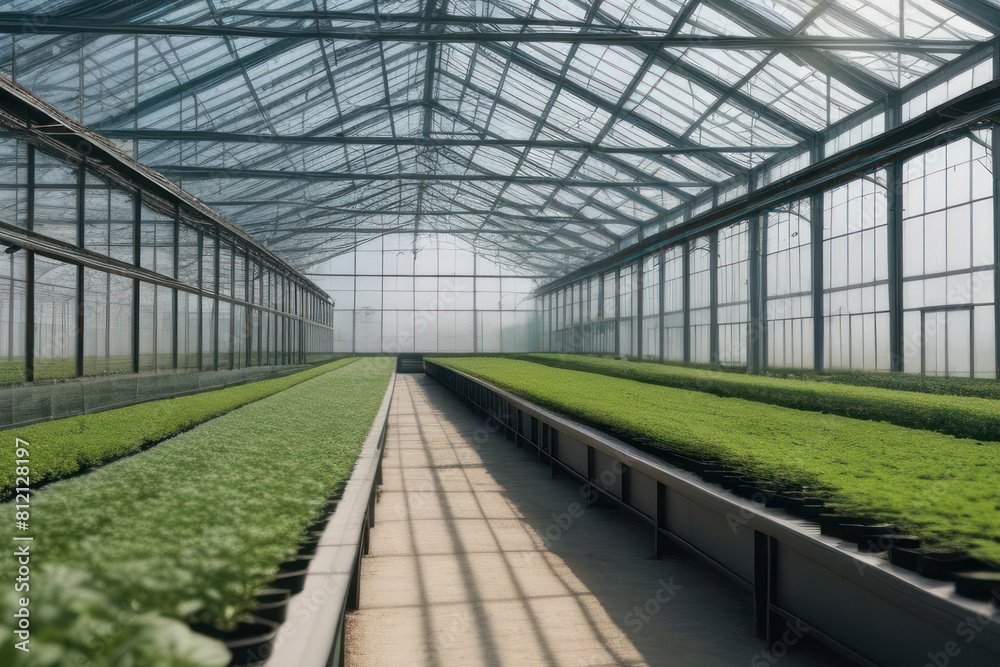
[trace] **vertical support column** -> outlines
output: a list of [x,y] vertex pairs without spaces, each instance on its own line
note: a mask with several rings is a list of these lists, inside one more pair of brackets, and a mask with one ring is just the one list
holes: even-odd
[[272,273],[272,305],[275,311],[274,318],[273,334],[274,364],[279,365],[283,364],[282,327],[282,321],[281,310],[279,307],[279,297],[281,286],[281,277],[279,272],[276,268]]
[[754,531],[754,589],[755,628],[757,637],[766,641],[770,644],[777,640],[781,622],[781,617],[770,609],[776,593],[777,541],[772,537],[758,531]]
[[662,482],[656,481],[656,504],[654,534],[654,558],[660,559],[666,554],[667,546],[667,540],[660,530],[666,530],[668,526],[667,519],[667,488]]
[[[25,283],[26,287],[25,298],[25,330],[24,334],[25,346],[24,352],[25,360],[25,382],[34,382],[35,352],[34,317],[35,286],[34,251],[26,250],[26,256]],[[26,227],[29,231],[33,230],[35,213],[35,146],[30,144],[27,147],[27,191],[26,214]]]
[[686,240],[682,246],[683,250],[682,259],[682,276],[683,326],[683,362],[691,362],[691,324],[690,301],[691,292],[690,269],[690,263],[691,246],[690,241]]
[[709,270],[710,280],[710,363],[715,364],[720,364],[718,308],[718,231],[714,231],[709,234],[709,245],[710,265]]
[[[903,331],[903,322],[902,257],[903,253],[902,222],[903,197],[902,176],[902,162],[896,161],[886,166],[888,193],[888,216],[887,224],[889,309],[890,325],[890,371],[901,372],[904,366]],[[898,97],[887,101],[887,129],[895,127],[899,124],[901,109],[900,101]]]
[[631,507],[631,468],[625,464],[620,464],[620,483],[621,499],[627,506]]
[[197,229],[197,285],[198,289],[197,328],[196,354],[197,356],[197,368],[199,371],[203,370],[203,306],[202,302],[203,296],[203,255],[204,235],[202,229]]
[[[810,198],[811,236],[810,242],[812,270],[811,277],[811,289],[814,347],[814,370],[823,370],[825,366],[825,338],[824,277],[825,273],[824,260],[824,227],[825,223],[824,192],[813,193]],[[823,159],[823,143],[818,137],[811,146],[811,163],[814,164]]]
[[637,261],[637,277],[635,283],[635,287],[637,296],[636,305],[636,325],[637,329],[635,338],[637,346],[636,353],[636,358],[641,361],[644,355],[644,317],[645,313],[644,302],[644,257],[640,257]]
[[311,308],[307,309],[307,304],[311,303],[310,299],[311,297],[302,285],[297,285],[297,293],[299,297],[299,313],[300,317],[298,326],[299,330],[299,341],[298,360],[300,364],[306,363],[307,357],[306,351],[307,331],[307,315],[311,313]]
[[[75,347],[75,376],[81,378],[84,374],[84,357],[85,351],[84,342],[84,269],[83,265],[76,265],[76,290],[75,294],[76,316]],[[82,161],[78,168],[76,195],[76,221],[77,225],[76,234],[76,245],[81,248],[85,247],[85,197],[86,161]]]
[[[132,291],[131,326],[131,364],[133,373],[138,373],[140,365],[140,317],[141,313],[140,304],[140,283],[139,279],[133,279]],[[141,190],[136,190],[133,199],[133,264],[138,268],[141,263]]]
[[253,330],[253,316],[254,308],[253,289],[252,270],[253,266],[250,256],[250,250],[249,246],[244,246],[244,299],[246,303],[245,312],[245,329],[244,333],[246,340],[245,351],[245,367],[250,367],[252,358]]
[[816,193],[811,196],[810,200],[811,224],[811,248],[812,270],[811,284],[814,349],[814,370],[821,370],[825,369],[825,324],[824,279],[825,272],[824,261],[824,226],[825,222],[823,193]]
[[230,288],[229,293],[231,301],[229,303],[230,316],[229,319],[230,324],[229,331],[229,354],[228,365],[229,369],[235,369],[235,341],[236,335],[235,328],[236,264],[236,245],[234,238],[230,246]]
[[769,222],[767,212],[762,212],[760,216],[761,238],[760,253],[761,257],[760,276],[761,293],[760,298],[761,311],[760,320],[760,362],[761,368],[767,368],[769,364],[769,343],[768,304],[769,282],[768,259],[767,261],[769,242]]
[[[263,354],[264,354],[263,345],[265,312],[261,308],[258,313],[258,318],[256,330],[257,352],[257,365],[260,366],[266,365]],[[256,269],[258,272],[259,285],[255,287],[258,294],[257,300],[263,307],[264,295],[263,285],[264,277],[264,266],[260,263],[256,263]]]
[[659,358],[661,362],[665,361],[665,344],[666,340],[665,335],[665,275],[665,258],[666,252],[662,248],[659,252],[659,269],[658,276],[659,292],[658,296],[659,314],[659,328],[658,332],[659,344]]
[[902,218],[901,214],[902,204],[902,165],[898,161],[887,166],[888,187],[889,191],[887,236],[888,240],[888,254],[890,337],[890,370],[894,372],[902,372],[904,364],[903,336],[902,289]]
[[603,354],[605,350],[603,338],[606,330],[606,325],[604,321],[607,316],[605,309],[605,277],[603,273],[598,273],[598,311],[597,315],[598,321],[594,344],[596,352]]
[[221,273],[220,269],[221,239],[221,229],[217,227],[214,231],[213,248],[213,269],[214,273],[213,278],[214,289],[213,302],[213,370],[219,370],[219,333],[221,317],[219,296],[220,290],[220,284]]
[[761,213],[750,217],[748,226],[749,246],[749,292],[748,363],[748,371],[754,374],[762,369],[763,350],[764,304],[763,294],[762,273],[763,256],[762,248]]
[[[172,369],[176,370],[178,367],[178,354],[179,306],[178,289],[172,288],[172,343],[171,347]],[[173,246],[174,250],[173,257],[173,279],[179,279],[179,237],[180,219],[179,206],[175,205],[173,219]]]
[[594,447],[587,445],[587,464],[586,477],[588,484],[587,503],[587,507],[597,504],[600,499],[598,492],[596,491],[594,483],[598,476],[596,469],[596,452]]
[[[479,339],[480,333],[480,329],[478,315],[478,288],[477,271],[478,257],[473,249],[473,292],[472,296],[473,300],[473,352],[477,355],[480,351]],[[501,338],[501,352],[502,350],[502,340]]]
[[[284,346],[282,347],[281,356],[286,365],[292,363],[292,317],[293,309],[295,305],[292,299],[292,282],[288,275],[283,274],[281,278],[281,298],[282,320],[281,335],[283,339]],[[385,330],[385,319],[383,316],[379,323],[384,333]],[[379,351],[382,351],[382,341],[379,339]]]
[[621,268],[617,267],[615,270],[614,291],[615,289],[614,300],[614,318],[615,322],[614,329],[614,355],[617,359],[621,355],[620,334],[621,325],[620,321],[621,313]]

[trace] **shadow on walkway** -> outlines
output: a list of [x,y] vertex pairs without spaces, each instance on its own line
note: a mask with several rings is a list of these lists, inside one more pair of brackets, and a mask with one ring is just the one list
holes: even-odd
[[579,482],[549,478],[549,467],[535,463],[533,456],[496,433],[439,384],[424,375],[400,375],[391,414],[382,489],[369,557],[363,567],[361,609],[348,618],[348,654],[352,665],[683,665],[687,666],[844,665],[847,661],[805,638],[780,657],[766,653],[764,643],[754,637],[751,593],[681,551],[658,561],[652,558],[653,530],[624,511],[587,505]]

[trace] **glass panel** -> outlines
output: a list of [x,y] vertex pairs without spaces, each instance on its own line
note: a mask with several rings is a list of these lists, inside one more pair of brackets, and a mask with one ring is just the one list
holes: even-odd
[[11,247],[0,242],[0,386],[22,382],[24,378],[25,329],[26,251],[20,250],[11,252]]

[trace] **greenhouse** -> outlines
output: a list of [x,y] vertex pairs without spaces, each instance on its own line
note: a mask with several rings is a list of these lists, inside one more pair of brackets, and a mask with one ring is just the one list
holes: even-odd
[[1000,4],[987,0],[386,0],[380,3],[302,0],[0,0],[0,501],[8,555],[0,559],[0,664],[4,667],[373,667],[502,665],[987,667],[1000,664],[1000,104]]

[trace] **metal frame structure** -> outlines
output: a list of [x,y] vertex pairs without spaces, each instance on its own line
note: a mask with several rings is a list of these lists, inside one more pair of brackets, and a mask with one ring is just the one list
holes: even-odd
[[[904,101],[949,79],[996,49],[1000,12],[983,3],[960,0],[909,0],[859,9],[848,0],[780,0],[777,5],[736,0],[689,0],[668,6],[624,0],[486,4],[474,10],[439,0],[413,0],[384,12],[346,5],[333,10],[277,2],[264,9],[220,5],[212,0],[132,3],[28,0],[0,13],[0,65],[15,79],[226,213],[299,270],[387,235],[412,236],[414,253],[421,235],[458,236],[509,264],[553,279],[539,294],[551,293],[681,243],[690,266],[690,240],[732,223],[750,221],[753,276],[746,324],[750,367],[767,365],[769,302],[766,235],[773,210],[792,200],[807,199],[811,213],[811,365],[829,366],[824,358],[823,195],[841,181],[883,168],[890,177],[891,368],[901,370],[904,362],[901,160],[991,120],[993,108],[950,105],[901,123]],[[691,359],[691,345],[707,347],[709,361],[720,361],[717,243],[710,241],[707,341],[691,337],[690,280],[685,274],[683,359]],[[644,332],[642,305],[628,342],[620,338],[631,324],[613,315],[614,351],[667,347]],[[837,152],[825,148],[834,138],[880,114],[886,115],[882,132]],[[805,153],[809,158],[787,171],[781,165]]]
[[[23,361],[23,374],[16,378],[32,383],[41,354],[37,347],[39,278],[35,268],[37,256],[54,261],[56,267],[75,266],[72,283],[62,286],[72,289],[72,350],[56,350],[45,356],[53,361],[73,360],[65,370],[55,371],[55,377],[92,375],[85,365],[97,335],[89,320],[103,317],[105,346],[110,345],[110,300],[105,301],[105,313],[92,312],[86,298],[86,272],[109,281],[112,274],[129,280],[126,357],[118,370],[133,373],[191,367],[212,370],[258,365],[303,363],[331,356],[333,304],[322,290],[216,212],[141,165],[92,132],[9,81],[0,79],[0,122],[7,131],[6,149],[24,155],[23,183],[6,183],[24,196],[25,212],[22,219],[0,221],[0,242],[9,256],[25,253],[24,276],[11,274],[11,281],[24,281],[23,297],[10,293],[10,346],[14,345],[15,300],[23,316],[23,346],[16,358]],[[73,173],[72,241],[59,237],[57,227],[37,232],[38,210],[52,186],[38,181],[40,175],[55,167]],[[110,232],[103,246],[90,249],[87,237],[103,215],[89,208],[94,188],[128,199],[127,224],[120,239]],[[178,353],[179,294],[196,296],[197,326],[195,359],[182,362]],[[161,247],[144,226],[144,215],[154,215],[160,225],[171,227],[171,266],[167,269],[145,265],[144,254],[157,252]],[[144,359],[142,332],[152,317],[171,322],[170,349],[152,348],[153,362]],[[182,229],[196,237],[194,275],[184,275],[180,265]],[[282,299],[254,297],[251,285],[264,282],[283,290]],[[265,320],[272,320],[284,338],[269,337],[267,356],[259,350]],[[142,296],[144,288],[169,290],[170,308]],[[222,293],[222,262],[227,260],[228,291]],[[127,259],[115,255],[114,245],[127,243]],[[206,287],[205,256],[211,260],[211,287]],[[243,274],[243,298],[237,296],[236,274]],[[226,342],[227,357],[220,358],[220,342]],[[203,349],[209,330],[211,353]],[[220,322],[228,322],[226,332],[220,332]],[[44,167],[37,162],[42,154],[47,161]],[[221,252],[224,244],[229,260]],[[165,359],[157,364],[157,353]]]
[[[200,193],[227,191],[212,200],[300,269],[382,234],[448,233],[454,225],[441,217],[461,216],[478,246],[498,249],[511,264],[527,265],[554,277],[645,236],[700,198],[799,150],[843,119],[884,102],[908,82],[949,67],[993,35],[998,12],[976,2],[903,0],[898,17],[883,10],[858,13],[839,0],[784,0],[782,16],[762,6],[730,0],[688,0],[675,8],[614,0],[486,6],[481,16],[440,0],[415,0],[386,13],[353,7],[328,11],[278,3],[266,10],[217,6],[210,0],[169,3],[18,3],[16,12],[0,12],[0,33],[10,33],[10,47],[0,53],[13,75],[53,102],[79,77],[81,84],[62,107],[78,106],[84,122],[110,137],[131,143],[135,156]],[[89,98],[87,80],[127,103],[109,107]],[[138,74],[167,67],[170,77]]]
[[[904,371],[904,288],[903,173],[905,161],[961,138],[972,137],[973,129],[990,128],[995,143],[999,109],[996,98],[1000,43],[995,39],[935,73],[889,96],[885,101],[852,116],[800,145],[800,153],[809,152],[808,165],[767,185],[761,185],[774,166],[773,160],[750,172],[744,181],[746,194],[725,203],[699,207],[697,201],[670,218],[661,231],[634,238],[631,243],[549,283],[540,290],[543,312],[552,307],[552,294],[603,273],[618,272],[623,265],[641,265],[644,259],[676,245],[688,248],[692,239],[715,235],[718,230],[747,219],[750,225],[749,320],[746,364],[752,372],[768,365],[767,313],[766,215],[798,200],[811,202],[811,315],[812,368],[822,370],[830,367],[824,356],[825,319],[824,306],[824,231],[829,223],[823,219],[823,196],[839,185],[884,170],[887,178],[887,245],[882,259],[888,268],[889,362],[887,370]],[[994,80],[902,123],[902,104],[962,73],[975,62],[992,62]],[[860,125],[874,113],[883,113],[887,130],[859,144],[824,157],[823,146],[842,133]],[[712,303],[712,353],[706,361],[717,364],[718,306]],[[690,322],[686,317],[683,361],[691,361]],[[994,338],[987,345],[1000,352],[1000,324],[994,324]],[[990,170],[995,174],[1000,167],[995,150],[990,150]],[[579,350],[563,343],[549,349],[570,352]],[[994,254],[993,282],[997,283],[996,258]],[[734,181],[717,188],[714,192],[739,183]],[[994,244],[1000,235],[994,224]],[[1000,365],[990,374],[1000,377]],[[691,288],[685,282],[685,301]],[[685,281],[691,271],[685,263]],[[642,348],[636,356],[650,355]],[[712,296],[717,297],[717,288],[713,283]],[[573,341],[573,335],[561,340]]]

